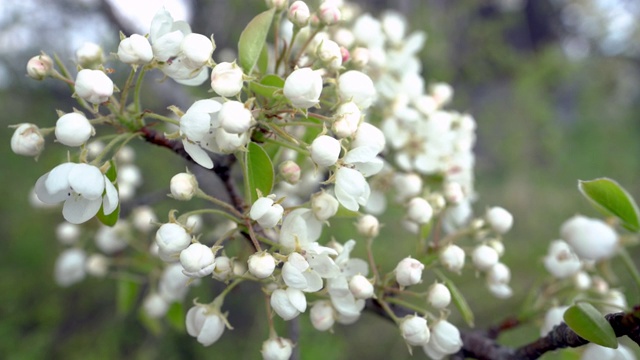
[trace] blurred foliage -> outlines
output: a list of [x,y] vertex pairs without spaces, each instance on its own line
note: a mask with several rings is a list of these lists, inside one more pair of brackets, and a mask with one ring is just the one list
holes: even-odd
[[[501,322],[506,314],[516,313],[526,294],[545,272],[540,260],[550,241],[558,237],[560,223],[576,213],[598,216],[577,192],[577,180],[607,176],[615,179],[633,195],[640,198],[640,168],[639,89],[640,68],[634,59],[594,56],[570,62],[561,50],[561,33],[538,43],[525,38],[533,33],[526,11],[502,12],[472,1],[398,2],[398,8],[409,14],[411,28],[423,28],[430,35],[423,56],[427,81],[451,82],[457,94],[451,107],[472,113],[478,123],[476,186],[479,197],[474,209],[480,214],[486,206],[501,205],[515,215],[515,227],[505,238],[507,251],[504,261],[512,270],[515,296],[507,301],[495,301],[475,275],[451,276],[469,299],[480,328]],[[229,320],[235,329],[224,334],[221,340],[210,348],[203,348],[193,339],[165,323],[159,336],[152,335],[141,325],[136,312],[116,317],[116,281],[91,278],[64,290],[53,284],[52,268],[61,247],[54,238],[54,228],[61,219],[59,211],[32,210],[26,198],[36,179],[66,157],[62,146],[50,142],[38,162],[15,156],[5,144],[1,164],[0,179],[5,188],[5,199],[0,205],[0,258],[0,353],[8,359],[96,359],[113,358],[166,359],[218,357],[244,359],[256,359],[261,342],[267,337],[263,294],[253,286],[239,286],[227,299],[224,309],[230,312]],[[367,313],[356,325],[336,327],[335,334],[313,331],[306,316],[300,316],[302,359],[351,359],[424,358],[420,350],[411,358],[394,325]],[[0,136],[7,144],[12,132],[7,125],[31,121],[43,127],[54,125],[55,109],[71,110],[68,90],[55,84],[20,81],[0,93]],[[170,177],[186,165],[163,150],[138,142],[133,144],[146,180],[139,194],[166,191]],[[226,8],[208,22],[213,27],[228,25],[230,31],[214,30],[218,46],[233,44],[242,30],[235,25],[252,16],[265,6],[245,6],[230,2],[206,2],[202,6]],[[393,225],[399,223],[399,214],[392,214],[376,241],[375,254],[382,269],[390,269],[412,249],[398,240],[411,235]],[[516,346],[537,338],[539,331],[535,323],[504,334],[500,341]],[[353,220],[344,220],[344,225],[331,227],[329,235],[342,242],[354,235],[350,225]],[[158,216],[161,222],[176,202],[162,199]],[[212,298],[215,288],[192,291],[204,300]],[[146,105],[161,109],[167,104],[152,102],[156,94],[148,93]],[[552,353],[544,358],[577,358],[570,350],[561,355]],[[625,292],[631,304],[639,298],[637,289]],[[639,266],[640,252],[636,247],[630,252]],[[202,17],[198,17],[194,28],[207,26]],[[620,286],[630,283],[623,273]],[[355,256],[362,256],[364,250],[358,247]],[[547,22],[557,25],[552,15]],[[22,63],[32,54],[25,54]],[[388,4],[378,1],[381,8]]]

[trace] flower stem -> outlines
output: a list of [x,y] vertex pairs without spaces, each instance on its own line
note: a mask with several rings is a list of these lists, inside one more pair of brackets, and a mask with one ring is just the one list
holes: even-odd
[[116,145],[120,141],[122,141],[118,149],[120,149],[130,141],[134,138],[139,136],[141,134],[137,132],[133,133],[124,133],[117,136],[107,144],[100,154],[90,163],[96,166],[101,166],[99,165],[103,160],[103,159]]
[[176,125],[180,126],[179,125],[179,121],[162,115],[150,112],[146,113],[145,112],[143,118],[145,117],[149,117],[155,119],[168,123]]
[[235,216],[235,218],[229,218],[233,221],[237,223],[241,223],[242,219],[244,218],[243,214],[242,214],[231,205],[221,200],[204,193],[201,189],[197,189],[196,196],[202,199],[212,202],[212,203],[221,207],[227,210],[227,211]]

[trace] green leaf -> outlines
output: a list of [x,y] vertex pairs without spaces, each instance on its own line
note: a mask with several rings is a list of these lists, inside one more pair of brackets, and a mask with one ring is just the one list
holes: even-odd
[[124,315],[130,312],[135,304],[139,293],[140,287],[139,283],[129,279],[119,279],[117,285],[117,311],[119,315]]
[[270,194],[274,181],[274,170],[272,162],[265,150],[259,145],[251,141],[248,146],[248,150],[246,154],[246,177],[247,175],[249,189],[251,196],[251,203],[255,202],[258,198],[257,189],[265,196]]
[[263,74],[267,73],[269,60],[269,54],[267,44],[266,46],[266,42],[263,46],[256,64],[261,74]]
[[454,304],[460,313],[464,320],[470,327],[474,327],[474,315],[471,309],[466,300],[462,294],[451,280],[447,278],[444,274],[439,271],[435,270],[436,275],[437,275],[449,290],[451,294],[452,300]]
[[241,33],[238,45],[239,57],[240,64],[245,74],[249,75],[259,58],[263,48],[265,45],[268,32],[275,12],[275,8],[271,8],[253,18]]
[[602,346],[614,349],[618,347],[618,341],[613,329],[600,312],[591,304],[584,302],[580,302],[566,310],[563,317],[568,326],[577,334],[581,337],[589,341]]
[[185,332],[185,314],[183,304],[179,302],[175,302],[171,304],[171,305],[167,313],[167,319],[170,325],[177,330],[181,332]]
[[[249,85],[250,90],[257,94],[265,97],[269,99],[273,98],[277,98],[278,94],[273,94],[277,91],[281,90],[284,86],[284,80],[277,75],[269,74],[262,78],[259,82],[255,81],[250,82]],[[280,96],[284,96],[281,93]]]
[[594,207],[606,215],[612,215],[617,217],[622,221],[622,225],[628,230],[635,232],[640,231],[640,212],[633,198],[626,190],[613,180],[608,178],[601,178],[588,181],[579,181],[579,191],[591,202]]
[[280,89],[284,88],[284,86],[285,80],[280,77],[280,76],[272,74],[271,74],[264,76],[260,81],[260,83],[266,86],[274,87]]
[[[97,214],[97,217],[100,222],[107,226],[114,226],[119,219],[120,205],[120,201],[116,208],[113,212],[108,215],[104,214],[103,206],[101,206]],[[110,166],[105,175],[114,185],[118,190],[117,180],[117,171],[115,162],[112,160],[109,162]]]

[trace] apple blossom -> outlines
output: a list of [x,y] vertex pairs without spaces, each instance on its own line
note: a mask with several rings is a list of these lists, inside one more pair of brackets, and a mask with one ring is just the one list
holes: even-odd
[[251,219],[256,221],[264,228],[274,228],[280,221],[284,212],[284,208],[279,204],[274,202],[275,195],[270,195],[266,197],[261,197],[256,200],[252,206],[249,215]]
[[610,348],[598,345],[594,343],[591,343],[585,346],[585,351],[581,354],[580,360],[590,360],[594,359],[603,360],[636,360],[636,355],[634,355],[634,352],[627,347],[621,344],[615,349]]
[[431,335],[427,344],[423,346],[423,349],[427,355],[433,359],[441,359],[448,355],[456,353],[462,348],[463,342],[462,342],[458,328],[446,320],[439,320],[431,327]]
[[319,166],[324,166],[326,167],[334,165],[337,161],[341,150],[340,142],[336,139],[330,136],[325,135],[321,135],[315,138],[310,147],[311,159]]
[[475,248],[472,253],[472,261],[475,267],[480,271],[484,271],[489,269],[498,263],[499,257],[498,252],[493,248],[487,245],[480,245]]
[[408,315],[401,320],[400,325],[400,331],[402,336],[409,345],[416,346],[425,346],[429,341],[431,335],[425,318],[413,315]]
[[349,289],[353,295],[357,299],[367,299],[373,297],[374,293],[374,288],[370,281],[364,276],[360,274],[356,274],[349,281]]
[[338,82],[338,89],[340,97],[343,101],[352,101],[361,109],[368,109],[376,98],[376,91],[373,82],[369,76],[362,72],[355,70],[350,70],[340,75]]
[[196,305],[189,309],[186,315],[186,325],[187,333],[192,336],[197,338],[197,341],[204,346],[209,346],[216,342],[220,338],[224,331],[226,326],[226,320],[223,315],[219,313],[219,310],[213,308],[205,305]]
[[433,215],[433,209],[429,203],[423,198],[419,197],[415,197],[408,202],[407,209],[407,215],[408,219],[416,223],[421,225],[426,224],[430,221]]
[[220,122],[222,128],[227,132],[233,134],[240,134],[246,132],[253,123],[253,117],[250,110],[246,108],[243,103],[236,101],[227,101],[222,106],[218,114],[218,119]]
[[158,293],[154,292],[146,296],[142,304],[142,308],[146,315],[152,318],[159,318],[164,316],[168,312],[170,304],[161,296]]
[[557,240],[550,243],[547,256],[543,260],[545,268],[555,277],[561,279],[569,277],[577,273],[582,268],[582,264],[580,260],[569,245],[565,241]]
[[106,256],[99,254],[91,254],[87,259],[85,265],[86,271],[89,275],[97,277],[105,277],[107,274],[110,261]]
[[97,70],[83,69],[78,72],[75,83],[75,93],[81,98],[94,104],[100,104],[106,102],[113,93],[114,87],[112,80],[101,70]]
[[210,275],[213,271],[215,266],[215,258],[214,253],[210,247],[199,243],[192,243],[185,249],[180,252],[180,262],[183,268],[184,268],[183,273],[188,276],[194,278],[198,278]]
[[132,220],[131,222],[134,228],[139,231],[143,233],[147,233],[156,227],[154,225],[157,221],[157,217],[153,210],[150,206],[142,205],[144,206],[139,206],[133,209],[131,216]]
[[174,263],[168,265],[164,270],[161,276],[158,287],[158,292],[167,302],[182,301],[188,290],[188,285],[192,283],[192,279],[183,273],[183,267],[178,263]]
[[422,272],[424,268],[424,264],[422,264],[419,260],[408,257],[399,262],[395,269],[395,274],[396,280],[400,286],[409,286],[417,284],[421,282]]
[[53,68],[53,61],[48,55],[43,54],[32,57],[28,62],[26,67],[27,75],[31,78],[37,80],[42,80],[47,77],[51,75]]
[[368,215],[361,216],[358,220],[356,225],[358,233],[369,238],[374,238],[378,236],[380,228],[380,225],[378,220],[375,216],[367,214]]
[[585,259],[598,261],[612,257],[617,251],[619,244],[618,236],[611,226],[601,220],[589,218],[580,215],[576,215],[563,223],[560,231],[562,239],[568,243],[578,256]]
[[235,62],[231,63],[227,62],[219,62],[212,70],[210,78],[211,80],[211,86],[214,92],[221,96],[228,97],[236,96],[242,90],[243,82],[243,71]]
[[41,153],[44,148],[45,141],[37,126],[29,123],[25,123],[18,125],[11,139],[11,148],[14,153],[19,155],[37,157]]
[[35,190],[37,196],[44,203],[52,204],[64,202],[63,215],[68,222],[75,224],[86,222],[97,214],[102,206],[104,214],[108,215],[115,211],[118,205],[118,196],[116,188],[106,176],[96,167],[88,164],[67,162],[57,166],[51,171],[40,177],[36,183]]
[[448,270],[456,273],[460,273],[464,265],[465,261],[465,253],[463,249],[456,245],[449,245],[440,252],[439,257],[441,264]]
[[345,167],[340,167],[335,174],[335,195],[340,204],[350,211],[357,211],[360,205],[365,206],[371,193],[370,187],[363,175],[357,170]]
[[254,253],[247,259],[248,265],[248,269],[251,274],[260,279],[266,278],[272,275],[275,269],[276,264],[276,260],[269,252],[264,251],[262,252]]
[[102,48],[98,45],[94,43],[90,42],[85,42],[81,47],[76,50],[76,59],[79,65],[84,68],[95,68],[100,65],[103,61],[103,52]]
[[301,173],[301,169],[298,164],[291,160],[287,160],[279,164],[279,168],[278,166],[280,176],[289,184],[294,185],[300,180]]
[[320,221],[325,221],[329,219],[334,216],[337,212],[339,207],[339,203],[333,196],[326,192],[322,191],[312,195],[311,200],[311,208],[315,217]]
[[493,207],[488,209],[485,216],[487,221],[493,230],[500,234],[503,234],[507,232],[511,229],[513,222],[513,217],[508,211],[503,208],[499,207]]
[[95,242],[98,249],[105,253],[110,255],[119,252],[127,247],[127,237],[130,232],[129,224],[123,221],[119,221],[112,227],[102,225],[95,234]]
[[320,95],[321,95],[323,82],[320,72],[312,70],[311,68],[302,68],[294,71],[286,78],[283,90],[285,96],[292,104],[296,108],[306,109],[315,105],[318,104]]
[[225,282],[230,278],[233,273],[234,265],[234,261],[228,257],[223,255],[216,258],[215,264],[215,268],[213,270],[212,277],[217,280]]
[[335,42],[331,40],[325,39],[320,42],[316,49],[316,55],[320,61],[326,65],[327,69],[331,70],[335,70],[339,69],[342,64],[342,55],[340,46]]
[[87,142],[91,136],[95,135],[95,130],[87,118],[83,114],[74,112],[63,115],[56,122],[55,132],[56,140],[64,145],[74,147],[79,146]]
[[81,234],[81,229],[78,225],[69,223],[65,221],[59,224],[56,228],[56,236],[59,242],[65,245],[72,245],[76,243],[79,239]]
[[313,326],[316,330],[320,331],[324,331],[328,330],[332,328],[335,322],[335,317],[334,310],[329,301],[321,300],[314,303],[310,310],[310,319]]
[[309,21],[310,15],[310,11],[308,5],[303,1],[294,1],[289,8],[287,16],[288,18],[295,26],[302,27],[306,26]]
[[359,126],[362,115],[360,110],[354,102],[350,101],[339,106],[336,110],[335,119],[332,125],[332,131],[340,138],[350,137],[354,136]]
[[564,322],[563,316],[565,312],[570,306],[557,306],[549,309],[546,313],[544,318],[544,322],[541,328],[540,335],[545,336],[551,331],[552,331],[555,326],[559,325]]
[[262,343],[261,353],[264,360],[286,360],[290,359],[293,350],[294,344],[291,340],[285,338],[279,337],[271,338]]
[[166,261],[177,261],[182,250],[186,249],[191,243],[191,237],[185,228],[178,224],[174,223],[166,223],[161,225],[155,236],[155,241],[159,248],[159,256]]
[[327,25],[331,25],[335,24],[341,20],[342,16],[340,10],[337,5],[334,1],[324,1],[320,6],[318,10],[318,17],[323,23]]
[[143,36],[138,34],[134,34],[129,37],[122,40],[121,41],[118,47],[117,55],[119,60],[127,64],[135,65],[148,64],[153,58],[153,51],[149,40]]
[[286,290],[282,289],[277,289],[272,292],[270,299],[270,305],[277,314],[286,321],[291,320],[306,310],[307,304],[304,293],[300,290],[292,288],[287,288]]
[[451,300],[451,293],[449,289],[444,284],[440,283],[434,283],[430,288],[427,296],[427,300],[430,305],[438,309],[441,309],[446,307],[450,304]]

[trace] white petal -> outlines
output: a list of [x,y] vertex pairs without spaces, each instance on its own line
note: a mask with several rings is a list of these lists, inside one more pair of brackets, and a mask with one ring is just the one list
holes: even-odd
[[103,199],[103,211],[105,215],[108,215],[115,211],[118,205],[118,193],[116,188],[106,176],[104,176],[105,185],[106,189],[106,193]]
[[349,150],[349,151],[344,158],[345,163],[359,163],[368,162],[374,159],[379,152],[377,148],[372,146],[362,146]]
[[286,291],[287,296],[289,300],[295,309],[303,313],[306,309],[307,304],[305,296],[303,292],[297,289],[289,288],[287,288]]
[[91,200],[78,196],[73,196],[65,201],[63,209],[63,217],[69,222],[75,224],[80,224],[87,221],[96,215],[99,210],[103,200],[100,198]]
[[303,289],[301,289],[305,292],[316,292],[323,288],[323,282],[321,276],[315,271],[308,271],[303,273],[304,277],[306,278],[307,286]]
[[221,109],[222,105],[221,103],[212,99],[203,99],[197,101],[193,103],[187,111],[187,113],[196,112],[202,112],[210,114],[217,112]]
[[296,269],[293,265],[288,262],[283,265],[282,272],[282,276],[284,281],[287,286],[298,289],[305,289],[307,286],[307,281],[305,277],[300,270]]
[[326,255],[308,255],[307,257],[312,269],[316,272],[322,277],[327,278],[331,278],[340,275],[340,269],[330,257]]
[[183,85],[188,86],[198,86],[204,83],[209,77],[208,73],[208,69],[207,67],[203,67],[201,71],[194,77],[189,79],[175,79],[176,82]]
[[55,204],[64,201],[69,195],[70,188],[63,189],[56,193],[50,193],[47,189],[45,185],[47,179],[50,173],[46,173],[37,180],[34,190],[36,195],[40,201],[49,204]]
[[187,137],[190,141],[201,141],[205,135],[207,135],[210,129],[211,118],[209,114],[205,112],[194,111],[192,112],[188,111],[185,115],[181,117],[180,122],[180,132]]
[[209,346],[218,340],[223,333],[225,328],[225,324],[223,322],[221,317],[213,315],[207,315],[203,325],[197,338],[198,342],[205,346]]
[[252,206],[249,214],[251,219],[256,220],[260,218],[266,214],[274,203],[273,199],[266,197],[262,197],[257,199]]
[[153,43],[162,36],[172,30],[173,19],[169,12],[165,8],[161,8],[155,15],[152,20],[150,28],[150,39]]
[[101,198],[104,190],[105,185],[104,176],[97,167],[90,165],[81,163],[74,166],[69,173],[68,178],[69,183],[72,189],[83,197],[92,200]]
[[57,166],[51,171],[45,181],[45,186],[48,193],[53,195],[58,193],[62,191],[68,191],[70,187],[68,176],[71,169],[78,164],[68,162],[70,163],[64,163]]
[[382,170],[384,164],[381,158],[377,157],[368,162],[362,163],[355,163],[355,168],[361,172],[365,177],[368,177],[376,174]]
[[213,162],[205,150],[204,150],[199,146],[183,139],[183,145],[185,150],[196,163],[204,167],[209,169],[213,168]]
[[356,200],[347,192],[344,189],[340,187],[336,186],[335,189],[335,194],[337,199],[342,205],[344,207],[349,210],[354,211],[358,211],[359,206]]
[[354,296],[350,293],[344,296],[331,296],[331,300],[332,304],[336,310],[338,312],[342,315],[353,316],[359,315],[362,309],[361,302],[357,302]]

